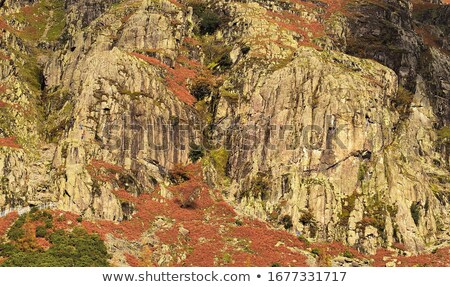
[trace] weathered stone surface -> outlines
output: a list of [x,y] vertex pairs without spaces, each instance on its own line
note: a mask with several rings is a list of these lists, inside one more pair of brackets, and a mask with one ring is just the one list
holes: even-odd
[[[388,1],[382,6],[369,1],[306,1],[203,1],[223,21],[212,35],[195,35],[195,26],[201,21],[185,1],[152,0],[134,1],[65,1],[65,25],[53,40],[46,39],[52,23],[48,22],[38,42],[25,32],[26,23],[10,18],[23,7],[40,1],[7,1],[2,1],[0,29],[0,137],[6,144],[0,145],[0,210],[54,202],[59,209],[75,212],[91,218],[122,220],[133,217],[133,207],[124,204],[116,193],[121,190],[133,194],[152,192],[160,185],[160,195],[170,197],[168,170],[179,164],[188,164],[190,144],[222,134],[222,149],[204,152],[203,164],[208,183],[215,189],[220,189],[242,214],[263,219],[313,240],[339,240],[370,254],[380,247],[403,242],[412,253],[449,240],[449,152],[448,142],[450,61],[448,52],[448,7],[435,0],[431,6],[413,6],[410,1]],[[181,60],[204,72],[203,80],[209,83],[207,95],[195,105],[180,97],[180,91],[188,95],[195,82],[193,78],[177,83],[184,75],[174,74]],[[125,253],[137,255],[145,244],[159,244],[150,231],[145,240],[132,246],[109,239],[111,250],[125,249],[113,259],[119,265],[126,265]],[[167,246],[161,246],[153,257],[161,266],[182,260]],[[335,265],[365,265],[340,258]],[[195,125],[208,124],[209,129],[199,132]],[[191,231],[180,227],[180,237]]]

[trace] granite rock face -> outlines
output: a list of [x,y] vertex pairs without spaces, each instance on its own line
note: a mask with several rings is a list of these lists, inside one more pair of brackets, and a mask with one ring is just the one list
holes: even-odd
[[[366,253],[374,253],[378,247],[401,243],[414,253],[449,240],[449,93],[448,6],[439,1],[414,3],[402,0],[378,1],[118,1],[52,1],[6,1],[0,2],[0,210],[47,204],[91,218],[121,221],[133,217],[133,207],[123,203],[115,194],[118,190],[136,194],[162,192],[173,183],[169,170],[201,157],[206,180],[212,188],[220,190],[241,214],[259,218],[311,240],[344,242]],[[199,153],[193,153],[192,148],[203,142],[207,144]]]

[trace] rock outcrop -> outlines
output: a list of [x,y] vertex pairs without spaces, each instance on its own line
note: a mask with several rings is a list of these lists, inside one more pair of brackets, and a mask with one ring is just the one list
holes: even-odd
[[201,159],[206,180],[212,189],[219,189],[241,214],[259,218],[314,241],[341,241],[366,253],[374,253],[377,248],[402,243],[413,253],[449,241],[449,176],[450,62],[448,46],[449,7],[438,1],[433,2],[394,0],[378,1],[187,1],[159,0],[125,1],[73,0],[7,1],[0,1],[0,210],[53,202],[59,209],[80,214],[84,217],[120,221],[133,217],[133,206],[124,203],[116,194],[124,191],[134,195],[159,192],[164,195],[175,180],[168,170]]

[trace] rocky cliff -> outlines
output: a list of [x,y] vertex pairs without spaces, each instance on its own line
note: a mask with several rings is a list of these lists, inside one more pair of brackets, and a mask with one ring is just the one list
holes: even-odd
[[[119,0],[103,1],[92,0],[78,1],[61,0],[11,1],[0,1],[0,209],[4,211],[27,206],[53,205],[60,210],[76,213],[89,220],[127,221],[136,216],[136,202],[123,200],[124,193],[131,196],[152,195],[170,199],[178,193],[174,188],[190,177],[173,171],[193,162],[201,162],[206,190],[220,192],[241,216],[260,219],[312,242],[340,241],[367,254],[375,254],[379,247],[407,250],[413,253],[428,252],[449,242],[450,180],[449,176],[450,58],[448,46],[449,6],[441,1],[296,0],[282,1]],[[194,196],[199,192],[199,185],[186,186]]]

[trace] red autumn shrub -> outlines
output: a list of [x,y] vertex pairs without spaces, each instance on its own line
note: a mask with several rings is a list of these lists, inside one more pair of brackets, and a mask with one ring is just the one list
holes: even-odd
[[155,234],[160,240],[162,243],[167,244],[174,244],[178,242],[179,238],[179,226],[175,224],[170,228],[168,229],[158,230]]
[[3,29],[8,30],[12,29],[10,27],[4,19],[0,17],[0,30]]
[[18,216],[17,212],[12,212],[3,217],[0,217],[0,237],[1,237],[6,234],[6,232],[13,223],[17,220]]
[[137,197],[131,194],[125,190],[123,189],[118,189],[116,190],[112,190],[111,192],[120,200],[126,202],[135,203],[138,201]]
[[9,137],[5,138],[0,138],[0,147],[18,148],[17,149],[21,148],[21,145],[17,143],[16,137]]
[[[7,55],[6,55],[0,51],[0,60],[10,60],[10,57]],[[0,91],[1,93],[1,88]]]
[[186,87],[186,81],[195,77],[196,73],[192,70],[183,66],[176,64],[174,69],[173,69],[155,58],[133,52],[132,55],[145,61],[152,65],[160,67],[166,70],[167,74],[166,78],[167,86],[172,93],[180,100],[185,103],[192,106],[195,102],[195,97],[191,95],[189,91]]
[[141,267],[142,265],[141,261],[139,259],[132,255],[128,253],[124,253],[125,258],[128,265],[132,267]]
[[120,173],[124,172],[124,168],[120,166],[102,161],[103,160],[91,160],[90,164],[88,165],[87,165],[86,169],[91,176],[93,178],[100,181],[105,182],[109,182],[115,179],[117,179],[117,175]]

